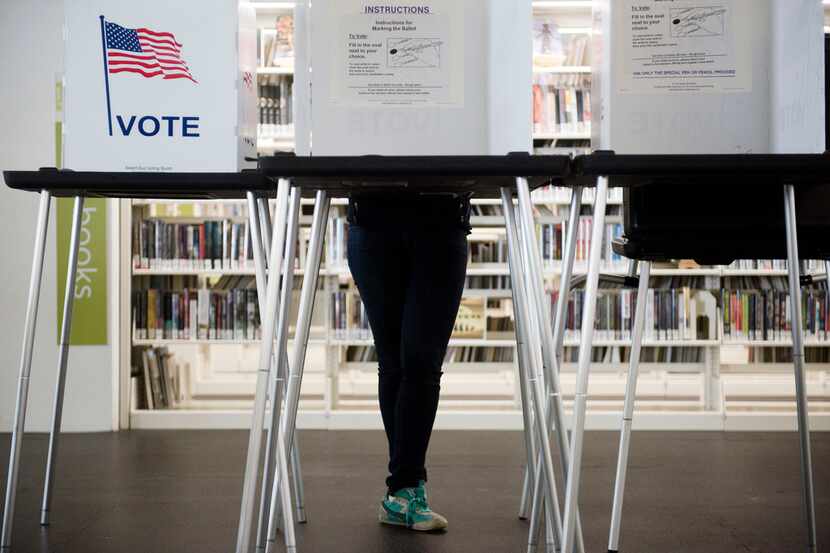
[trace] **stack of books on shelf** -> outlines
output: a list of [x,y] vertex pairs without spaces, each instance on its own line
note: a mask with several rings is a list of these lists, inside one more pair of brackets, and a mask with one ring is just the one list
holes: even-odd
[[[736,260],[728,266],[728,269],[735,270],[764,271],[788,271],[788,264],[787,260]],[[806,260],[801,262],[805,264],[807,273],[824,273],[825,269],[825,265],[824,261],[812,260]]]
[[[788,292],[774,289],[758,290],[735,290],[723,289],[721,293],[722,318],[724,342],[737,341],[775,341],[788,342],[791,338],[792,323],[790,297]],[[826,341],[830,330],[830,321],[828,321],[828,290],[812,289],[805,289],[801,296],[804,336],[807,341]]]
[[447,349],[443,363],[513,363],[513,347],[454,347],[452,346]]
[[194,270],[241,270],[253,267],[253,255],[247,222],[235,222],[229,219],[192,224],[168,223],[158,219],[146,219],[135,221],[132,234],[133,268],[139,269]]
[[564,136],[589,136],[591,131],[591,104],[590,93],[589,89],[562,88],[551,82],[558,81],[561,76],[552,74],[543,74],[534,76],[533,95],[533,135],[538,138]]
[[467,276],[465,282],[465,289],[472,290],[509,290],[511,287],[510,277],[505,275],[476,275],[474,276]]
[[[534,203],[551,204],[567,204],[571,201],[572,189],[552,186],[544,186],[534,190],[531,195]],[[619,188],[609,188],[608,193],[607,204],[621,204],[623,199],[623,189]],[[595,197],[595,188],[587,188],[583,190],[582,204],[593,204]]]
[[[562,262],[563,247],[566,242],[566,222],[555,224],[543,224],[537,226],[538,238],[544,263],[548,265],[558,265]],[[606,229],[603,241],[602,261],[606,270],[617,270],[626,266],[627,261],[613,251],[612,246],[613,241],[623,235],[623,226],[619,223],[606,223]],[[577,228],[576,250],[574,260],[577,264],[587,262],[592,242],[591,238],[592,234],[593,216],[580,216]]]
[[330,319],[333,338],[339,340],[364,340],[371,339],[371,334],[368,317],[363,303],[357,291],[353,289],[339,290],[331,293],[330,311]]
[[537,15],[534,20],[533,39],[533,62],[535,71],[533,89],[533,130],[537,138],[554,138],[558,136],[590,136],[591,112],[590,90],[591,86],[590,73],[583,72],[585,67],[590,66],[589,34],[582,32],[564,32],[550,16]]
[[293,107],[293,75],[260,75],[258,84],[259,112],[258,139],[263,140],[285,140],[293,138],[294,134]]
[[[644,336],[645,341],[690,341],[710,339],[709,327],[716,317],[714,297],[708,292],[693,290],[688,287],[667,289],[649,289],[646,301]],[[630,340],[637,296],[636,290],[601,290],[597,301],[594,339],[601,341]],[[566,321],[565,340],[578,341],[581,336],[581,325],[585,296],[584,290],[574,290],[569,295]],[[559,296],[558,290],[549,293],[553,315]]]
[[223,277],[211,288],[200,286],[197,277],[178,276],[174,277],[150,277],[149,281],[139,282],[133,291],[132,306],[133,340],[258,340],[261,336],[259,310],[256,290],[251,277]]
[[132,377],[132,406],[137,409],[170,409],[180,407],[184,401],[184,392],[185,368],[175,362],[172,354],[165,348],[142,348],[137,350],[133,358]]
[[331,270],[345,270],[348,266],[347,251],[348,237],[348,223],[346,217],[330,217],[327,227],[327,236],[325,242],[325,250],[324,254],[326,267]]

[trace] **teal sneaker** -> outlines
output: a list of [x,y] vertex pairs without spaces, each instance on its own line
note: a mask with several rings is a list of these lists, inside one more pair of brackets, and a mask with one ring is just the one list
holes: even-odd
[[383,524],[401,526],[418,531],[436,531],[447,530],[448,522],[446,518],[431,510],[427,502],[425,484],[422,480],[417,487],[401,489],[392,495],[387,494],[382,501],[379,510],[379,521]]

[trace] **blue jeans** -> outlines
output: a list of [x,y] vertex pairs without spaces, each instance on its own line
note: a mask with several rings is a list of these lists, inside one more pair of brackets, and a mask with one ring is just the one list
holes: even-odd
[[[367,312],[379,360],[379,402],[389,447],[389,476],[386,481],[390,493],[406,487],[417,486],[419,480],[426,480],[425,458],[439,400],[442,365],[462,296],[467,266],[467,227],[456,220],[425,220],[415,204],[392,210],[395,224],[362,224],[361,217],[350,216],[348,239],[348,257],[349,265]],[[358,212],[367,217],[367,203]]]

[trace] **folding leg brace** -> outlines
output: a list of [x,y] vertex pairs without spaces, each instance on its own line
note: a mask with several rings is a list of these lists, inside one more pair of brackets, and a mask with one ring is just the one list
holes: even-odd
[[[316,196],[310,241],[300,299],[298,318],[294,343],[295,344],[287,388],[285,403],[285,416],[279,429],[278,446],[290,447],[294,439],[298,406],[306,353],[309,337],[315,297],[318,283],[320,265],[330,205],[330,201],[326,192],[319,191]],[[281,484],[287,482],[285,475],[277,472],[273,480],[266,549],[266,553],[271,553],[276,539],[277,497],[282,496]],[[283,509],[286,504],[283,500]]]
[[[0,549],[9,549],[11,545],[21,448],[24,432],[38,308],[51,200],[50,192],[41,190],[28,300],[16,406],[3,515],[2,534],[0,541]],[[49,521],[48,513],[51,503],[51,494],[58,444],[58,435],[60,428],[71,325],[71,321],[84,198],[77,196],[74,204],[66,287],[61,332],[56,392],[49,446],[49,452],[41,517],[41,523],[47,525]]]
[[591,360],[595,313],[602,246],[604,234],[608,185],[608,178],[600,177],[597,182],[586,285],[585,300],[582,320],[578,367],[572,425],[570,466],[567,481],[563,525],[563,544],[562,551],[566,553],[573,551],[576,526],[581,470],[587,400],[588,382]]
[[[561,334],[551,327],[551,314],[548,307],[542,274],[541,252],[536,239],[530,193],[526,180],[521,179],[517,186],[519,194],[519,207],[523,224],[522,230],[526,256],[531,270],[526,272],[527,278],[526,288],[531,292],[530,298],[535,307],[537,323],[542,335],[542,344],[543,364],[547,396],[545,405],[547,432],[555,431],[561,460],[562,474],[562,482],[566,481],[569,467],[570,456],[568,435],[564,423],[564,407],[562,403],[560,376],[560,356],[561,342],[557,342],[555,337]],[[567,291],[573,267],[573,254],[575,246],[576,231],[581,203],[581,187],[573,191],[569,229],[572,234],[567,237],[562,276],[560,287]],[[535,480],[529,537],[529,544],[533,545],[540,521],[539,512],[541,508],[541,489],[539,480]],[[578,553],[584,553],[584,545],[582,537],[581,523],[577,512],[576,529],[576,544]],[[563,324],[566,303],[559,302],[556,314],[559,324]],[[538,458],[535,467],[535,475],[540,475],[541,467]]]
[[[257,549],[265,549],[267,534],[267,519],[270,508],[270,495],[275,467],[277,431],[275,425],[281,415],[278,409],[282,409],[285,387],[289,371],[287,351],[288,329],[288,319],[293,298],[294,262],[299,224],[301,198],[299,190],[292,189],[289,203],[288,228],[286,234],[285,259],[275,265],[265,256],[265,263],[272,269],[271,274],[282,277],[279,317],[277,331],[277,340],[281,345],[282,354],[281,362],[273,367],[269,391],[271,402],[271,418],[268,422],[263,473],[257,530]],[[305,522],[303,489],[299,464],[299,449],[295,443],[288,457],[295,492],[297,516],[300,522]],[[268,251],[272,229],[267,201],[261,197],[251,211],[255,214],[258,210],[264,252]],[[263,270],[261,277],[262,283],[261,289],[265,289],[266,277]],[[279,513],[279,501],[276,507]],[[252,200],[249,196],[249,207]],[[274,268],[280,269],[277,273]]]
[[[236,549],[237,553],[248,553],[254,508],[265,417],[265,411],[272,358],[280,359],[284,353],[282,343],[275,342],[279,307],[280,278],[277,269],[267,283],[265,300],[258,294],[262,324],[262,338],[255,397],[244,480]],[[283,259],[289,186],[288,181],[280,180],[278,184],[276,233],[272,239],[270,259],[275,260]],[[290,490],[286,490],[281,495],[285,523],[284,534],[287,552],[292,553],[296,550],[293,521],[293,513],[290,497]],[[285,448],[277,446],[277,472],[287,476],[288,472]],[[264,257],[260,246],[254,244],[255,264],[262,264],[259,273],[264,274]],[[275,411],[279,414],[279,398],[275,398]]]
[[[578,224],[582,198],[582,187],[573,188],[570,206],[570,216],[564,242],[560,280],[559,297],[564,299],[570,291],[570,284],[573,271]],[[559,301],[554,315],[553,332],[553,348],[555,359],[552,365],[558,373],[562,365],[562,355],[564,335],[566,322],[567,302]],[[563,459],[569,456],[569,448],[567,442],[567,431],[562,422],[565,414],[561,414],[559,423],[553,422],[555,428],[561,428],[565,436],[559,436],[560,454]],[[533,472],[525,478],[522,498],[535,501],[540,498],[533,486]],[[561,407],[561,386],[556,386],[560,393],[560,400],[559,404]],[[563,465],[563,472],[567,473],[567,467]],[[522,509],[528,509],[523,503]],[[538,518],[533,523],[538,525]],[[528,463],[529,468],[534,464]],[[549,389],[550,394],[555,393]]]
[[[623,499],[625,487],[629,453],[630,438],[634,411],[640,356],[644,332],[645,313],[651,266],[650,262],[642,262],[640,266],[640,272],[634,321],[632,331],[632,346],[630,354],[629,367],[626,385],[615,484],[608,549],[609,553],[616,553],[619,548],[619,542]],[[630,277],[636,277],[637,261],[631,261]]]
[[533,398],[535,428],[542,459],[545,497],[548,516],[550,520],[547,528],[552,528],[552,544],[555,548],[561,542],[561,519],[548,431],[544,409],[545,398],[539,330],[534,317],[534,311],[530,304],[532,300],[521,272],[530,267],[523,262],[522,253],[518,238],[519,230],[509,189],[503,188],[501,192],[507,232],[509,261],[516,319],[522,321],[518,324],[524,329],[528,344],[528,380]]

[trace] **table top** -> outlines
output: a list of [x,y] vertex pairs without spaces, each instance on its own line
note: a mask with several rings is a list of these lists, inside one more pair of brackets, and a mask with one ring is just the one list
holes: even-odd
[[10,188],[37,193],[45,189],[57,197],[83,196],[88,197],[198,199],[234,199],[245,198],[246,192],[273,193],[274,185],[257,170],[234,173],[174,173],[132,172],[86,172],[47,168],[37,171],[3,171],[5,182]]
[[280,155],[259,158],[259,167],[265,176],[273,179],[286,178],[305,191],[325,190],[332,196],[346,196],[356,193],[396,192],[415,191],[423,193],[434,192],[451,192],[473,195],[480,198],[499,197],[502,187],[513,188],[517,177],[527,178],[531,189],[548,184],[564,185],[570,173],[571,156],[540,156],[523,153],[514,153],[502,156],[308,156]]
[[830,184],[830,154],[734,154],[706,155],[625,155],[598,151],[590,155],[578,156],[573,159],[571,174],[574,178],[590,181],[602,176],[608,177],[610,186],[623,187],[647,184],[691,184],[702,182],[722,181],[737,185],[744,184],[756,186],[792,184]]
[[664,155],[618,155],[611,152],[596,152],[585,156],[539,156],[520,153],[501,156],[355,156],[347,157],[277,155],[259,158],[259,170],[249,170],[236,173],[194,173],[90,172],[47,168],[36,171],[7,171],[3,173],[7,185],[14,189],[37,192],[45,189],[60,197],[81,195],[89,197],[211,199],[243,198],[248,191],[273,195],[277,179],[286,178],[308,195],[317,190],[327,190],[331,196],[347,196],[354,193],[399,192],[453,192],[485,197],[499,197],[502,187],[513,188],[517,177],[527,178],[531,189],[547,184],[559,186],[594,186],[599,177],[608,177],[610,186],[631,186],[649,184],[694,185],[702,181],[755,186],[790,184],[830,184],[830,154]]
[[416,191],[421,192],[452,192],[475,195],[479,197],[499,197],[502,187],[514,187],[516,177],[526,177],[533,188],[552,182],[562,184],[570,169],[571,158],[567,156],[532,156],[528,154],[512,154],[504,156],[367,156],[339,157],[282,155],[260,158],[260,171],[244,171],[240,173],[156,173],[124,172],[81,172],[48,168],[37,171],[4,171],[5,183],[13,189],[36,192],[46,189],[58,196],[142,198],[223,199],[244,197],[247,191],[273,194],[277,179],[286,178],[309,195],[318,190],[327,190],[331,196],[347,196],[353,193]]

